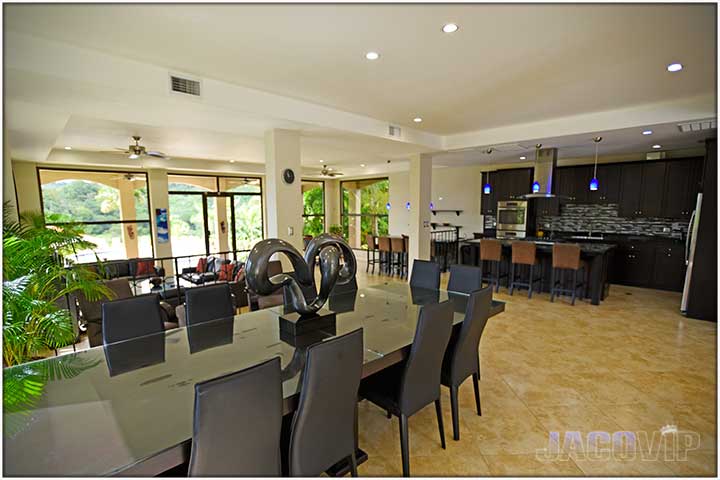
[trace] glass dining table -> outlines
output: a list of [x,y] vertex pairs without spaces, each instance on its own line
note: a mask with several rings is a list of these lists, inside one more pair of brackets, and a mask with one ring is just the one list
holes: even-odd
[[[289,413],[296,409],[306,349],[311,344],[361,328],[364,332],[364,377],[403,360],[412,342],[421,305],[451,300],[455,308],[454,325],[460,324],[464,316],[468,295],[434,290],[412,289],[407,284],[391,283],[330,297],[326,307],[336,313],[336,324],[298,337],[288,337],[279,329],[279,317],[285,313],[283,306],[248,313],[37,361],[5,369],[3,378],[4,392],[4,475],[34,476],[156,475],[189,459],[194,399],[194,384],[246,368],[276,356],[280,357],[283,371],[284,412]],[[493,301],[491,317],[505,310],[503,302]]]

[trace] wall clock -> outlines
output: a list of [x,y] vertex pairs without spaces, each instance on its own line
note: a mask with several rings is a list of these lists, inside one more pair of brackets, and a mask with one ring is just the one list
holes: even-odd
[[293,170],[288,168],[283,171],[282,174],[283,181],[287,184],[291,184],[294,182],[295,178],[295,174]]

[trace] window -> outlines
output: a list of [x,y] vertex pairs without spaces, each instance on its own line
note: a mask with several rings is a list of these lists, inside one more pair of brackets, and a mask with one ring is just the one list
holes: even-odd
[[360,248],[367,245],[366,238],[367,234],[382,235],[388,235],[388,211],[387,207],[389,198],[389,181],[387,178],[367,179],[341,182],[342,204],[342,221],[343,233],[352,248]]
[[324,181],[314,181],[302,180],[303,207],[303,218],[304,222],[303,235],[308,235],[314,237],[325,232],[325,216],[324,193]]
[[79,223],[83,225],[84,239],[94,244],[95,248],[76,251],[73,260],[77,262],[89,262],[96,261],[95,254],[103,260],[154,256],[150,222],[146,173],[128,172],[91,171],[55,169],[38,169],[43,214],[48,225],[61,225],[65,223]]
[[172,174],[168,176],[170,204],[169,218],[173,252],[173,256],[180,256],[224,252],[239,250],[250,250],[255,243],[263,238],[262,192],[260,179],[252,177],[226,177]]

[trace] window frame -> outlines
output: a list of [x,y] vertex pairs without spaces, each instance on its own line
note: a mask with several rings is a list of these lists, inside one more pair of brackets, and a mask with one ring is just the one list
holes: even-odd
[[[328,227],[326,217],[326,181],[321,179],[317,179],[301,178],[301,195],[302,193],[302,182],[313,183],[322,183],[322,214],[304,214],[305,210],[304,195],[303,196],[303,230],[306,217],[307,218],[311,218],[322,217],[323,223],[323,232],[327,232]],[[304,230],[303,233],[304,236]]]

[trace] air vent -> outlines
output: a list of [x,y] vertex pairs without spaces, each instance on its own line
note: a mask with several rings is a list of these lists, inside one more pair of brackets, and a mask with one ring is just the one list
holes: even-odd
[[200,96],[200,82],[196,80],[189,79],[174,75],[170,75],[171,91],[177,93],[196,96]]
[[679,130],[684,133],[688,132],[692,132],[705,130],[716,129],[716,119],[710,119],[706,120],[682,123],[678,125]]
[[388,135],[392,137],[400,137],[401,135],[401,128],[397,126],[389,125],[388,131]]

